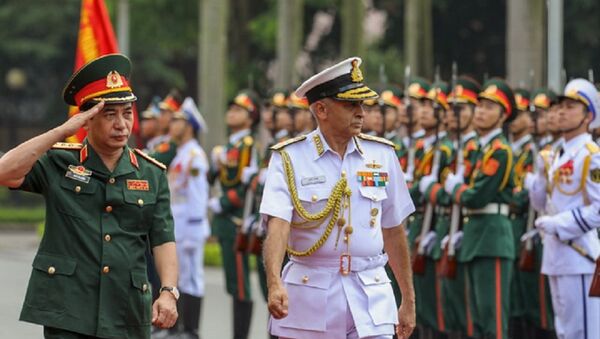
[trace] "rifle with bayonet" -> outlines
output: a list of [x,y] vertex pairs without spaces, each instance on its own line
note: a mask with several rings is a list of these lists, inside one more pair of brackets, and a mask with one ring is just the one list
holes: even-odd
[[411,70],[409,65],[405,66],[404,83],[404,105],[408,119],[407,133],[408,135],[408,156],[407,163],[406,174],[411,180],[414,174],[415,166],[415,151],[413,133],[413,116],[412,107],[410,99],[410,93],[409,88],[410,84]]
[[[455,202],[452,205],[450,223],[450,227],[448,235],[448,240],[442,254],[440,261],[440,275],[449,279],[454,279],[456,275],[457,264],[455,255],[457,250],[454,246],[453,238],[458,231],[460,225],[461,205]],[[455,114],[457,122],[456,133],[456,142],[455,166],[456,170],[462,167],[464,162],[461,138],[460,111],[456,104],[456,92],[454,92],[450,102],[453,114]],[[455,91],[457,80],[457,65],[454,61],[452,65],[451,91]]]

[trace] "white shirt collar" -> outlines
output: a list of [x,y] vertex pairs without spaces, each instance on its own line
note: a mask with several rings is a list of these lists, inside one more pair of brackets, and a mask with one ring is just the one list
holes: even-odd
[[435,143],[436,139],[436,135],[434,134],[431,135],[426,137],[424,137],[423,141],[424,145],[424,149],[426,150],[432,146]]
[[563,143],[562,148],[564,149],[565,153],[572,157],[578,153],[585,145],[587,143],[591,141],[592,141],[591,135],[587,133],[583,133],[583,134],[577,136],[570,140]]
[[532,135],[528,134],[511,143],[511,147],[514,153],[520,150],[524,144],[530,141],[531,140],[531,136]]
[[561,137],[557,139],[551,144],[553,150],[557,150],[562,146],[564,142],[564,138]]
[[233,144],[237,143],[240,140],[244,137],[250,134],[250,129],[245,129],[240,131],[239,131],[230,135],[229,140],[230,143]]
[[461,143],[464,144],[464,143],[472,138],[477,136],[475,131],[471,130],[469,133],[461,135]]
[[414,139],[422,137],[425,135],[425,131],[424,129],[420,129],[420,130],[413,132],[412,136],[413,138]]
[[492,140],[497,136],[502,133],[502,129],[500,128],[498,128],[493,130],[485,136],[480,136],[479,143],[480,141],[480,146],[483,147],[485,146]]
[[386,140],[387,138],[388,140],[393,138],[397,136],[397,132],[394,130],[392,131],[386,132],[384,136],[385,136]]
[[[307,138],[312,145],[315,153],[315,160],[319,158],[328,152],[335,153],[332,149],[328,144],[319,127],[315,130],[306,136]],[[356,151],[362,158],[363,153],[360,141],[357,137],[353,137],[348,143],[346,149],[346,153],[344,154],[344,158],[350,154]],[[323,152],[319,154],[318,146],[315,144],[316,140],[320,140],[323,148]]]

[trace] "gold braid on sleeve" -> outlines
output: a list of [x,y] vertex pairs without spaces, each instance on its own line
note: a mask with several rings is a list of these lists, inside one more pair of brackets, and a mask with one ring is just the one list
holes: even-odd
[[[307,222],[319,222],[317,227],[321,225],[324,219],[331,215],[331,217],[322,235],[314,244],[304,251],[295,250],[288,246],[287,249],[288,254],[296,256],[309,256],[317,250],[326,242],[330,235],[339,217],[343,199],[350,197],[351,191],[349,187],[345,176],[343,176],[335,185],[325,207],[320,212],[314,213],[309,213],[304,207],[298,197],[297,187],[296,187],[294,170],[288,153],[281,149],[280,153],[282,158],[284,170],[288,187],[294,208],[299,216]],[[298,223],[292,223],[292,227],[298,226]]]

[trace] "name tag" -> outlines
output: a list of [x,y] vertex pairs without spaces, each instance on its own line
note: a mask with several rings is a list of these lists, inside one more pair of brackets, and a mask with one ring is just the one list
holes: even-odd
[[312,177],[302,178],[301,181],[301,185],[304,186],[322,183],[325,183],[326,181],[326,177],[324,176],[315,176],[317,177]]
[[149,184],[147,180],[126,180],[128,190],[145,191],[149,191]]

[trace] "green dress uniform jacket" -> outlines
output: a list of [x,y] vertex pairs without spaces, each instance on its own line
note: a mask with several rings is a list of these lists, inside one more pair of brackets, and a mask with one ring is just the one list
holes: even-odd
[[158,144],[150,154],[152,157],[162,163],[168,168],[175,157],[177,153],[177,146],[170,138]]
[[33,263],[33,268],[20,318],[21,320],[92,336],[107,338],[150,338],[151,310],[152,297],[146,273],[145,253],[148,241],[151,247],[174,241],[173,222],[170,210],[169,191],[163,165],[139,151],[126,147],[114,170],[109,171],[91,145],[58,143],[37,161],[19,189],[44,195],[46,202],[46,222],[45,231]]

